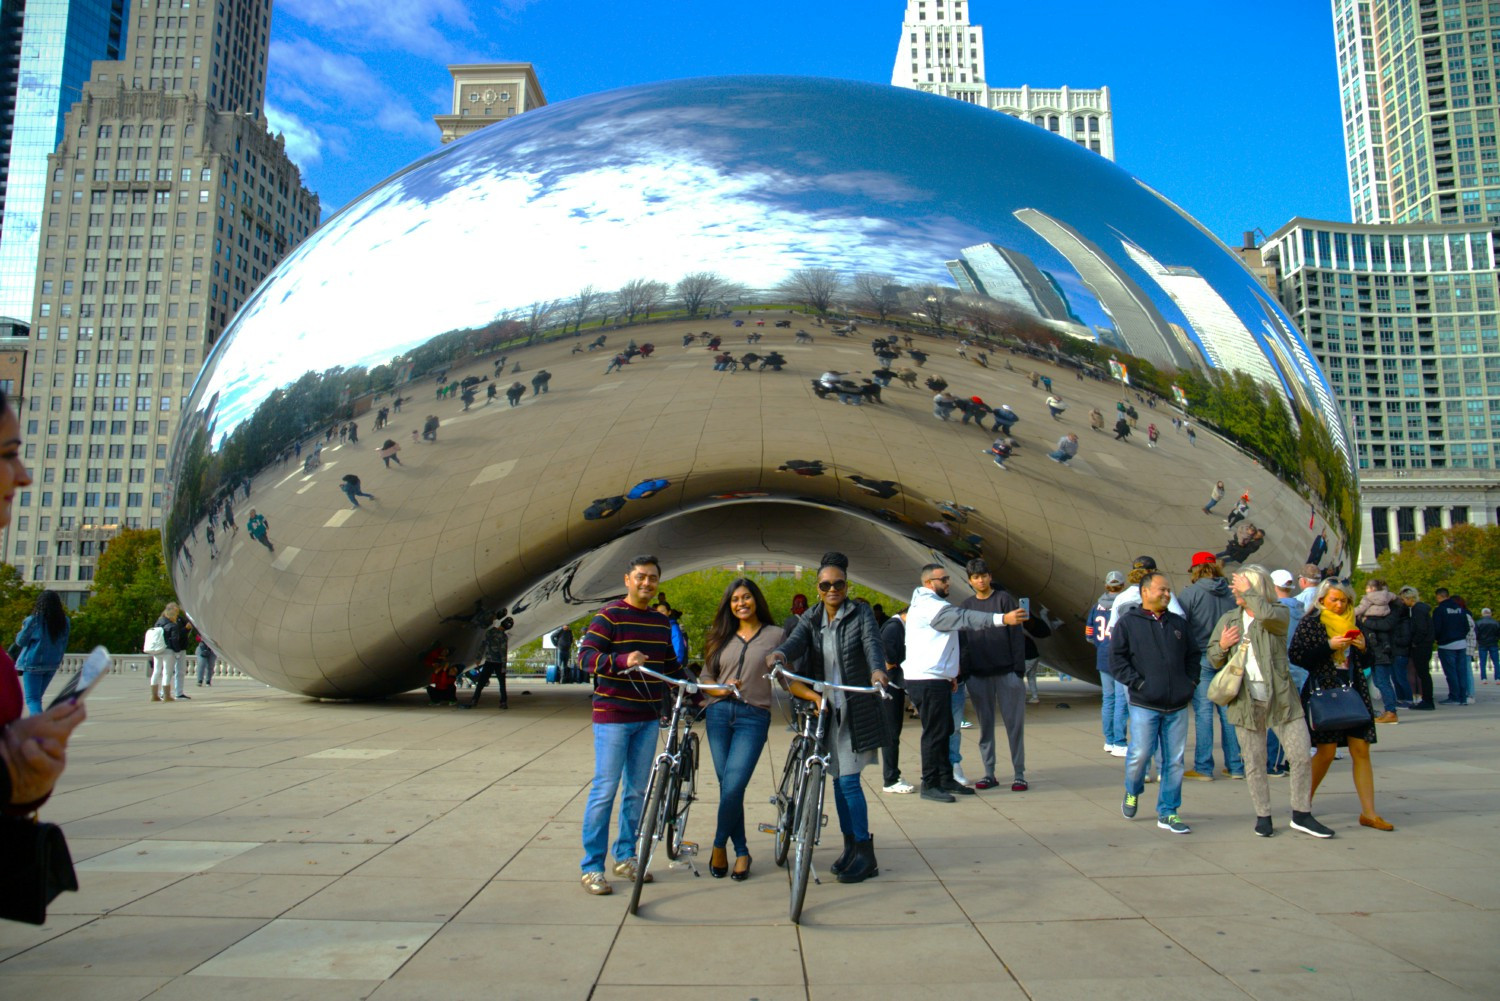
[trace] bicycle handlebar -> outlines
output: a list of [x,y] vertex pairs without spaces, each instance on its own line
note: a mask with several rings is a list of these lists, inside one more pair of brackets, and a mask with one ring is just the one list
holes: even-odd
[[[644,666],[638,666],[630,670],[639,672],[671,685],[685,689],[690,695],[704,690],[715,697],[726,697],[743,698],[737,687],[730,685],[721,685],[710,683],[701,683],[694,680],[685,680],[670,677]],[[717,692],[727,693],[721,696]]]
[[794,674],[778,663],[772,669],[769,678],[778,675],[789,681],[797,681],[812,687],[814,691],[820,692],[826,689],[833,689],[851,693],[866,694],[877,694],[886,699],[891,698],[884,685],[860,686],[852,686],[817,680]]

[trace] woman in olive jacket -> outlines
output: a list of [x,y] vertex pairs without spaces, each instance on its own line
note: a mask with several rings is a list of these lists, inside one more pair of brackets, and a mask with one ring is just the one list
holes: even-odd
[[[824,555],[818,574],[820,603],[804,613],[767,661],[769,665],[805,657],[804,675],[837,684],[861,686],[886,683],[885,657],[879,629],[870,605],[847,598],[847,556],[832,552]],[[868,810],[860,780],[861,768],[876,762],[878,750],[886,744],[887,722],[877,695],[828,691],[822,696],[796,681],[790,685],[791,694],[834,710],[826,741],[838,817],[844,840],[844,853],[830,867],[841,883],[854,883],[879,874],[868,824]]]
[[1311,788],[1310,746],[1302,706],[1289,672],[1287,641],[1290,613],[1275,595],[1267,570],[1257,565],[1248,565],[1230,579],[1237,607],[1225,612],[1213,628],[1206,651],[1210,665],[1216,672],[1228,669],[1243,673],[1238,695],[1224,708],[1228,721],[1235,726],[1245,766],[1245,776],[1257,818],[1254,833],[1267,838],[1274,834],[1266,767],[1268,730],[1275,732],[1285,749],[1290,768],[1291,828],[1324,839],[1335,833],[1317,821],[1310,812]]

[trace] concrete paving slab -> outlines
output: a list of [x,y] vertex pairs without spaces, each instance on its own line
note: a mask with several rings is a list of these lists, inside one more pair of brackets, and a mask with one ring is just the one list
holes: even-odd
[[[66,827],[85,888],[60,898],[46,927],[0,926],[0,996],[212,998],[373,998],[377,1001],[483,1001],[502,993],[529,998],[853,998],[910,997],[927,983],[947,1001],[968,999],[1267,998],[1322,994],[1408,1000],[1492,996],[1500,965],[1490,948],[1500,887],[1500,765],[1491,753],[1500,700],[1383,731],[1375,754],[1380,810],[1400,826],[1392,835],[1360,828],[1346,768],[1334,771],[1315,805],[1340,836],[1321,842],[1288,832],[1256,840],[1244,783],[1190,784],[1183,811],[1196,833],[1180,838],[1155,829],[1147,801],[1134,824],[1119,817],[1120,762],[1098,752],[1097,694],[1049,681],[1027,721],[1030,793],[988,792],[952,806],[881,794],[873,771],[863,776],[882,875],[859,886],[840,886],[824,871],[838,850],[837,826],[830,823],[800,929],[788,922],[785,872],[773,866],[766,836],[752,833],[753,877],[742,884],[676,869],[659,869],[636,917],[625,918],[625,883],[611,897],[589,897],[578,887],[579,827],[592,761],[585,692],[516,681],[508,714],[432,710],[418,694],[371,704],[322,704],[224,678],[200,699],[166,708],[137,699],[99,700],[70,754],[70,768],[46,813]],[[746,968],[671,960],[680,946],[721,935],[770,943]],[[775,732],[747,804],[752,823],[772,816],[762,801],[786,741]],[[688,834],[708,849],[718,791],[707,768]],[[382,952],[359,933],[385,924],[417,929]],[[918,727],[905,728],[906,760],[916,762]],[[286,956],[305,968],[253,957]]]

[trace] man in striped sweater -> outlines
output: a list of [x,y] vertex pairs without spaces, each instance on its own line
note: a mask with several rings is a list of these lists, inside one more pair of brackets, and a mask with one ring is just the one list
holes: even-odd
[[626,597],[609,602],[598,611],[585,632],[578,649],[580,667],[595,678],[592,713],[596,766],[586,805],[582,834],[581,883],[588,894],[603,895],[613,892],[604,871],[609,838],[609,824],[616,793],[622,783],[619,833],[614,845],[614,875],[631,880],[638,878],[635,842],[658,739],[659,721],[668,686],[635,670],[643,665],[671,677],[683,673],[672,646],[670,621],[650,607],[660,582],[660,566],[656,556],[644,555],[632,559],[624,578]]

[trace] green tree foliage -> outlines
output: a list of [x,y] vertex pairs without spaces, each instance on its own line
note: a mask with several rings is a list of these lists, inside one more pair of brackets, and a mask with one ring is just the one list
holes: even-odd
[[9,563],[0,563],[0,644],[9,645],[13,640],[26,616],[30,614],[43,588],[33,585],[27,585],[19,571]]
[[145,631],[156,621],[166,603],[177,600],[164,564],[161,535],[155,530],[124,530],[111,541],[98,562],[92,596],[73,617],[70,647],[75,651],[83,651],[102,644],[114,652],[139,653]]
[[1476,618],[1483,607],[1500,607],[1500,526],[1479,526],[1461,524],[1449,529],[1431,530],[1414,542],[1403,542],[1399,553],[1389,551],[1379,554],[1378,569],[1367,576],[1383,578],[1393,591],[1408,585],[1417,588],[1423,600],[1431,603],[1434,589],[1445,586],[1453,595],[1463,597]]
[[[673,578],[663,583],[660,590],[674,609],[682,612],[682,622],[692,659],[700,659],[704,637],[725,590],[741,574],[733,570],[715,569],[698,571]],[[792,596],[798,592],[807,597],[810,605],[817,604],[816,571],[806,570],[796,575],[743,574],[756,582],[764,594],[776,625],[780,625],[790,613]],[[898,599],[851,581],[850,596],[864,598],[874,604],[881,604],[888,614],[906,607],[905,598]],[[515,653],[518,659],[539,657],[543,653],[539,639],[520,647]],[[580,639],[593,615],[592,611],[569,624],[576,639]]]

